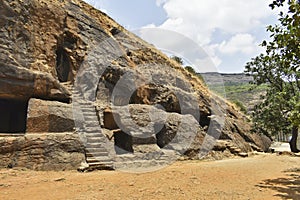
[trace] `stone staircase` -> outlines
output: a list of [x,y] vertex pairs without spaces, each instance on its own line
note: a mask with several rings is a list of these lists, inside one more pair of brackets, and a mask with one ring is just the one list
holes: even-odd
[[98,117],[96,114],[96,109],[94,102],[86,100],[84,98],[80,92],[73,89],[71,83],[64,83],[64,87],[68,89],[72,93],[73,109],[75,117],[76,130],[85,145],[85,149],[86,163],[77,170],[81,171],[104,170],[112,170],[112,169],[134,173],[151,171],[161,169],[171,164],[178,159],[179,155],[175,155],[175,152],[171,150],[160,150],[153,152],[149,152],[143,153],[139,152],[123,154],[116,154],[113,141],[109,141],[100,126]]
[[62,85],[64,89],[68,90],[68,92],[72,93],[73,91],[73,86],[72,82],[61,82],[60,85]]
[[125,154],[117,155],[114,150],[114,143],[106,138],[106,136],[101,129],[99,122],[98,116],[96,115],[94,102],[84,100],[79,91],[73,90],[72,85],[67,83],[63,85],[72,92],[74,112],[76,120],[76,130],[83,142],[85,146],[86,164],[79,168],[78,171],[105,170],[110,170],[114,169],[122,171],[133,172],[144,172],[163,168],[171,163],[176,159],[173,151],[169,151],[165,150],[156,152],[144,153]]
[[[85,145],[86,163],[87,165],[80,168],[79,171],[104,170],[113,170],[113,169],[122,171],[135,173],[152,171],[161,169],[171,164],[179,158],[179,155],[176,155],[175,151],[169,150],[160,150],[155,152],[141,153],[140,152],[123,154],[117,155],[114,150],[114,143],[108,140],[106,136],[101,129],[98,117],[96,114],[96,108],[93,102],[83,100],[79,92],[73,91],[73,105],[78,109],[74,109],[79,113],[74,113],[80,115],[82,123],[78,123],[76,130],[83,139]],[[230,143],[225,142],[224,145],[232,154],[243,157],[248,157],[247,153],[242,152],[242,150]]]
[[248,157],[248,154],[244,152],[242,152],[242,150],[240,148],[236,147],[229,143],[225,145],[227,146],[227,147],[232,154],[242,157]]
[[84,142],[86,153],[86,161],[87,165],[80,169],[82,171],[98,169],[99,170],[106,169],[114,169],[113,155],[109,155],[111,154],[110,148],[106,136],[102,133],[97,115],[96,115],[94,102],[86,101],[81,97],[79,92],[73,91],[73,106],[77,107],[74,110],[76,111],[75,115],[79,115],[79,119],[76,125],[76,130],[81,137]]

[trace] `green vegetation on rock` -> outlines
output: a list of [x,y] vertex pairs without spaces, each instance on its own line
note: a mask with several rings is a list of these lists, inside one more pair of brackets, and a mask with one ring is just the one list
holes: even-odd
[[183,59],[177,56],[171,56],[170,58],[177,62],[178,64],[183,65],[184,62]]

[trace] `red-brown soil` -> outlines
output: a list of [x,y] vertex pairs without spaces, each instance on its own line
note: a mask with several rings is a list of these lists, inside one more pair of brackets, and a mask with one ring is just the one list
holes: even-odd
[[113,171],[97,171],[86,173],[80,173],[76,171],[51,172],[44,172],[32,171],[21,169],[4,169],[0,170],[0,199],[7,200],[16,199],[29,200],[58,199],[82,200],[115,199],[183,199],[272,199],[300,199],[300,157],[286,155],[263,154],[241,159],[242,158],[218,161],[189,161],[177,162],[161,170],[147,173],[138,174]]

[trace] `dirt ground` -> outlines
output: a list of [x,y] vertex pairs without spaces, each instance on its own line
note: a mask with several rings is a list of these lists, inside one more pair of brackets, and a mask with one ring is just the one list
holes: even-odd
[[271,154],[264,154],[250,157],[218,161],[187,161],[177,162],[161,170],[147,173],[127,173],[115,171],[97,171],[86,173],[80,173],[76,171],[52,172],[40,172],[21,169],[4,169],[0,170],[0,199],[7,200],[17,199],[44,200],[62,199],[79,200],[118,199],[186,199],[259,199],[300,199],[300,157]]

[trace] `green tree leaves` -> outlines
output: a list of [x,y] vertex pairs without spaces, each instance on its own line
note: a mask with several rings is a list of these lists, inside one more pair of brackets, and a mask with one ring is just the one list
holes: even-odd
[[253,84],[258,85],[267,83],[267,92],[262,103],[257,105],[253,118],[256,129],[257,129],[265,133],[273,135],[282,132],[287,133],[293,129],[293,134],[300,124],[300,71],[300,5],[299,1],[293,0],[276,0],[269,6],[273,9],[286,5],[289,8],[287,13],[279,12],[279,24],[267,26],[267,31],[271,33],[271,42],[263,41],[261,45],[266,48],[266,53],[258,56],[246,64],[245,68],[245,72],[252,75],[254,78]]

